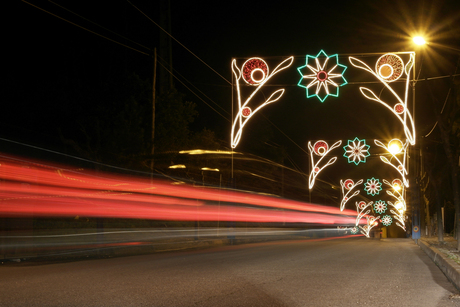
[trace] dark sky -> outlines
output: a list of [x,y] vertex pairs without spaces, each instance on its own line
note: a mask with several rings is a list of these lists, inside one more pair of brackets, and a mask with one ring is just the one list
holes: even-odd
[[[306,153],[308,140],[324,139],[331,143],[338,139],[375,138],[402,137],[401,128],[384,109],[362,98],[358,82],[374,81],[353,72],[347,54],[383,53],[414,50],[408,38],[417,31],[429,33],[432,39],[442,44],[459,48],[460,3],[456,0],[436,1],[278,1],[173,1],[171,5],[172,34],[180,43],[173,41],[173,69],[201,91],[199,98],[185,89],[176,81],[176,85],[196,104],[199,116],[194,124],[194,129],[211,128],[221,138],[230,141],[232,102],[232,89],[226,80],[232,81],[231,64],[232,58],[237,58],[239,67],[249,57],[264,57],[272,69],[286,57],[295,56],[294,65],[273,79],[273,83],[262,91],[267,96],[275,89],[284,87],[287,91],[281,100],[267,107],[253,118],[247,126],[238,151],[260,151],[267,139],[272,145],[285,147],[294,161],[305,171],[308,166]],[[117,65],[123,65],[144,78],[152,78],[152,58],[101,37],[107,37],[143,52],[149,53],[148,48],[159,47],[159,28],[126,1],[118,0],[95,4],[95,1],[31,1],[16,1],[6,13],[4,44],[7,54],[4,58],[6,97],[0,120],[2,137],[45,145],[46,141],[57,139],[56,128],[74,125],[72,114],[88,106],[61,105],[55,97],[46,100],[46,85],[54,84],[63,78],[69,78],[90,87],[92,80],[116,70]],[[340,63],[349,66],[345,76],[350,84],[340,88],[340,97],[328,97],[322,104],[317,98],[307,99],[303,88],[296,86],[300,76],[296,68],[305,64],[305,55],[315,55],[322,49],[329,55],[338,54]],[[454,74],[457,55],[444,48],[431,48],[430,52],[417,50],[417,65],[421,63],[420,78]],[[416,94],[416,121],[421,134],[426,133],[435,122],[433,110],[440,107],[426,101],[426,90],[430,85],[440,98],[447,93],[446,80],[420,82],[420,95]],[[130,1],[154,21],[160,23],[159,1]],[[70,21],[101,35],[96,35],[65,21]],[[365,58],[373,68],[375,58]],[[213,111],[203,100],[221,113],[225,118]],[[131,41],[118,37],[110,31],[123,35]],[[107,29],[102,29],[88,21],[96,23]],[[197,57],[210,66],[204,65]]]

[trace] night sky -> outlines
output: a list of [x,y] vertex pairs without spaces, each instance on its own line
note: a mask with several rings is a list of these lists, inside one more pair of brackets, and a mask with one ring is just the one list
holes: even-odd
[[[284,1],[280,2],[254,1],[173,1],[171,5],[172,36],[184,46],[172,41],[173,69],[201,91],[198,98],[175,80],[176,87],[186,94],[187,99],[196,103],[199,115],[192,127],[197,130],[207,127],[229,144],[232,117],[231,60],[236,57],[240,68],[246,58],[264,57],[271,69],[287,57],[294,56],[294,62],[290,68],[276,76],[261,92],[266,96],[278,88],[285,88],[286,92],[280,101],[266,107],[249,122],[237,150],[263,154],[263,146],[278,146],[286,148],[288,154],[304,172],[308,172],[307,142],[322,139],[331,143],[340,139],[344,141],[357,137],[364,139],[403,137],[400,125],[380,106],[363,98],[359,92],[360,82],[373,81],[352,69],[348,59],[349,54],[381,53],[416,50],[417,54],[417,72],[421,78],[454,75],[458,53],[441,48],[415,49],[409,37],[417,33],[428,33],[433,41],[456,48],[460,47],[460,2],[456,0],[444,1]],[[4,60],[5,92],[0,121],[2,138],[49,148],[59,148],[58,128],[70,134],[75,128],[75,114],[91,113],[92,105],[75,105],[71,99],[55,99],[60,95],[69,97],[69,93],[47,91],[47,89],[67,80],[90,88],[102,76],[116,73],[122,66],[137,73],[142,78],[152,78],[153,62],[151,57],[101,37],[107,37],[143,52],[150,53],[150,48],[159,47],[159,28],[128,2],[117,0],[97,4],[93,1],[32,1],[15,1],[5,13],[7,22],[4,28]],[[344,76],[350,84],[340,88],[339,98],[329,97],[322,103],[316,98],[306,98],[305,89],[297,86],[300,76],[296,68],[305,64],[305,55],[317,55],[321,49],[329,55],[338,54],[340,63],[349,66]],[[433,114],[442,107],[427,100],[427,88],[431,87],[442,102],[448,90],[448,80],[441,79],[430,81],[420,81],[416,89],[416,115],[417,130],[421,135],[427,133],[436,121]],[[159,23],[159,1],[130,1],[154,21]],[[72,22],[101,35],[96,35],[61,19]],[[375,58],[363,57],[368,63],[373,68]],[[222,116],[213,111],[203,100],[217,110]],[[115,32],[131,40],[118,37]],[[106,28],[95,26],[90,21]],[[204,65],[197,57],[210,66]]]

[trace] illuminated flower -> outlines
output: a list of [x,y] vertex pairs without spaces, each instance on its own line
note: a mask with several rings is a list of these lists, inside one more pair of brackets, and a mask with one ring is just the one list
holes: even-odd
[[382,190],[381,185],[382,185],[379,181],[378,179],[372,178],[370,180],[369,178],[365,184],[365,188],[364,188],[368,195],[372,195],[373,196],[378,195],[380,190]]
[[382,224],[386,226],[390,226],[392,223],[392,217],[388,215],[384,215],[386,216],[383,216],[381,222],[382,220]]
[[359,231],[359,227],[357,226],[355,226],[351,228],[351,233],[353,234],[357,234]]
[[[306,88],[307,99],[315,96],[322,102],[330,95],[336,97],[339,95],[339,87],[347,84],[347,82],[343,75],[347,67],[344,65],[338,63],[338,55],[336,54],[329,57],[322,49],[316,56],[306,55],[306,65],[297,68],[301,76],[298,86]],[[314,63],[313,66],[309,64],[310,59]]]
[[366,162],[366,157],[370,156],[369,149],[370,145],[366,145],[366,144],[365,140],[360,140],[356,137],[353,141],[349,140],[347,145],[343,147],[345,151],[344,156],[345,157],[347,158],[349,163],[354,163],[357,165],[362,162]]
[[387,206],[385,202],[380,200],[378,201],[376,201],[374,205],[374,211],[377,213],[381,214],[385,212],[387,208]]

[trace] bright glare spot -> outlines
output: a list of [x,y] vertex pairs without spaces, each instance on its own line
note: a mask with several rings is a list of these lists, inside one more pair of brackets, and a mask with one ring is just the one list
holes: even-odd
[[398,184],[394,184],[393,186],[394,190],[398,191],[401,190],[401,186]]
[[395,208],[399,211],[402,211],[403,207],[403,203],[401,201],[397,201],[395,204]]
[[419,36],[415,37],[414,36],[413,40],[415,44],[420,45],[424,45],[426,42],[423,37]]
[[401,151],[401,147],[396,143],[394,143],[390,145],[389,149],[390,153],[394,155],[400,152]]

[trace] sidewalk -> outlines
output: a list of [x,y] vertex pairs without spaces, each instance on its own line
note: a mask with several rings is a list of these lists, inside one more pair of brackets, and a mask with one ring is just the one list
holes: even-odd
[[442,243],[438,242],[438,237],[423,237],[418,240],[418,244],[421,248],[436,264],[447,277],[455,286],[456,288],[460,290],[460,253],[457,249],[457,241],[452,237],[444,237],[444,242]]

